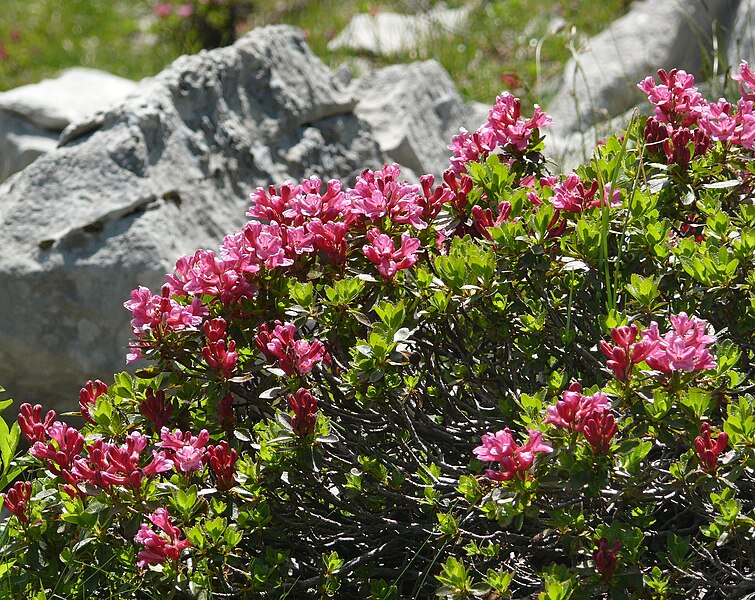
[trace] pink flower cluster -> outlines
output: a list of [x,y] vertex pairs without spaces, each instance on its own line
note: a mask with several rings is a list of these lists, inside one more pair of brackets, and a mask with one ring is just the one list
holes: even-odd
[[1,494],[3,497],[3,507],[9,511],[12,515],[16,516],[21,523],[27,523],[29,519],[27,512],[27,508],[31,497],[32,486],[31,482],[27,482],[17,481],[14,485],[7,493]]
[[553,121],[536,104],[532,117],[525,119],[520,115],[521,101],[506,91],[497,97],[496,102],[489,113],[487,122],[471,134],[465,129],[461,129],[459,134],[453,138],[449,148],[453,153],[451,160],[451,170],[458,177],[467,172],[466,165],[470,162],[482,162],[499,148],[505,152],[521,154],[525,152],[533,135],[539,128],[551,125]]
[[138,566],[143,567],[163,563],[167,560],[177,561],[183,551],[191,545],[190,541],[184,537],[180,529],[173,524],[172,518],[165,508],[159,508],[148,517],[153,525],[157,527],[159,531],[156,531],[146,524],[142,524],[134,539],[145,547],[138,553]]
[[291,419],[291,426],[294,434],[300,437],[305,437],[314,433],[317,419],[317,415],[318,405],[317,401],[308,389],[304,388],[299,388],[296,393],[289,396],[288,402],[289,408],[294,414]]
[[312,371],[316,364],[321,363],[330,364],[331,359],[324,346],[319,340],[308,341],[297,338],[296,325],[289,323],[284,324],[276,320],[272,332],[267,324],[262,324],[255,339],[256,346],[270,362],[274,362],[287,376],[304,375]]
[[[423,175],[418,185],[399,180],[400,168],[394,164],[375,171],[366,170],[359,175],[353,188],[345,189],[339,180],[330,180],[325,187],[320,179],[313,177],[298,184],[288,182],[279,187],[259,188],[251,194],[252,204],[247,214],[251,219],[241,230],[226,236],[218,252],[202,250],[178,260],[172,273],[168,274],[160,295],[154,295],[146,288],[141,287],[131,292],[131,299],[123,305],[133,313],[132,330],[139,339],[132,344],[127,360],[132,361],[142,357],[142,350],[156,346],[170,332],[197,331],[210,314],[203,302],[210,304],[216,299],[226,308],[253,301],[258,291],[258,282],[263,270],[296,269],[312,260],[328,261],[341,266],[347,259],[351,241],[360,239],[369,229],[368,244],[363,247],[363,252],[387,281],[393,279],[398,271],[415,265],[420,243],[407,230],[423,230],[437,217],[443,206],[465,197],[471,189],[471,180],[461,184],[453,176],[436,187],[433,175]],[[230,376],[233,351],[229,346],[222,350],[217,339],[207,345],[208,362],[225,377]]]
[[520,446],[516,443],[509,428],[497,432],[484,434],[481,439],[482,445],[474,448],[473,452],[479,460],[498,463],[499,470],[490,469],[486,470],[486,477],[498,481],[506,481],[514,479],[524,480],[534,462],[536,453],[552,453],[552,448],[542,442],[542,433],[536,430],[529,430],[529,439],[524,445]]
[[170,417],[172,410],[172,403],[167,399],[163,390],[154,391],[150,386],[145,390],[145,400],[140,403],[139,408],[140,413],[147,419],[153,431],[158,432],[166,425]]
[[598,198],[595,197],[600,185],[597,180],[593,180],[590,187],[586,189],[584,184],[576,173],[570,173],[563,182],[553,185],[554,194],[550,199],[552,205],[559,210],[575,213],[581,213],[588,209],[603,206],[615,207],[621,205],[619,189],[611,192],[610,184],[606,184]]
[[595,568],[604,580],[608,580],[612,577],[616,567],[617,559],[616,553],[621,549],[621,541],[615,540],[611,545],[606,538],[603,537],[599,540],[597,549],[593,553],[593,559],[595,564]]
[[654,116],[648,120],[644,133],[650,150],[665,154],[668,164],[688,165],[692,158],[706,153],[712,141],[728,142],[749,150],[755,149],[755,115],[753,108],[755,77],[745,61],[739,65],[739,74],[734,77],[740,84],[741,97],[734,112],[734,107],[723,99],[713,103],[705,100],[694,85],[694,77],[682,70],[659,71],[660,85],[652,77],[648,77],[637,85],[647,96],[654,107]]
[[548,407],[545,423],[550,423],[573,432],[580,432],[590,444],[594,454],[605,454],[610,448],[611,442],[618,429],[614,417],[610,411],[610,402],[605,394],[598,392],[590,396],[581,395],[581,385],[575,381],[563,394],[563,399],[558,401],[556,405]]
[[[174,469],[187,476],[208,464],[223,490],[232,486],[234,466],[237,458],[236,450],[230,450],[226,441],[214,446],[207,446],[210,434],[204,429],[196,437],[189,432],[169,431],[165,426],[160,429],[161,440],[146,461],[142,458],[150,440],[138,431],[131,432],[120,446],[97,437],[85,447],[85,439],[79,431],[63,422],[55,421],[55,411],[49,411],[43,421],[41,406],[22,404],[18,420],[22,434],[32,445],[30,452],[34,457],[44,461],[48,470],[55,476],[61,477],[64,482],[62,489],[71,496],[87,496],[81,485],[93,485],[103,489],[116,485],[138,490],[146,477],[151,477]],[[154,427],[156,423],[165,422],[170,412],[170,405],[161,391],[155,392],[148,387],[145,400],[140,407]]]
[[401,246],[397,249],[392,238],[376,229],[370,229],[367,233],[367,238],[370,243],[363,246],[363,251],[368,260],[378,265],[378,272],[387,280],[392,280],[398,271],[412,267],[417,262],[417,255],[420,245],[420,240],[413,238],[407,233],[401,234]]
[[664,336],[660,335],[658,325],[655,321],[651,322],[649,329],[643,332],[643,339],[656,344],[655,348],[645,361],[652,369],[666,373],[670,373],[674,371],[690,371],[711,370],[715,368],[716,364],[707,347],[716,340],[715,336],[705,334],[709,324],[693,316],[689,318],[686,313],[682,312],[677,315],[670,317],[672,328]]
[[219,373],[224,380],[230,378],[236,366],[238,355],[236,351],[236,342],[233,340],[228,341],[226,333],[227,325],[226,321],[220,318],[205,321],[203,328],[206,338],[206,345],[202,349],[202,354],[209,367]]
[[93,423],[90,414],[90,409],[95,403],[98,397],[108,392],[108,386],[100,380],[89,380],[80,391],[79,403],[82,416],[88,423]]
[[644,361],[650,368],[667,374],[677,371],[697,371],[714,369],[716,364],[707,346],[716,340],[715,336],[705,334],[709,324],[695,317],[689,318],[685,312],[669,317],[673,328],[661,337],[657,322],[653,321],[648,329],[642,332],[641,340],[638,340],[638,329],[636,325],[614,328],[611,334],[615,347],[604,341],[600,341],[600,348],[609,359],[607,363],[619,380],[624,381],[630,379],[633,366]]
[[705,422],[701,426],[701,435],[696,437],[694,441],[694,445],[701,468],[707,473],[712,474],[716,473],[718,466],[718,458],[721,453],[726,448],[729,438],[727,432],[721,432],[717,437],[715,441],[711,438],[711,428],[709,423]]

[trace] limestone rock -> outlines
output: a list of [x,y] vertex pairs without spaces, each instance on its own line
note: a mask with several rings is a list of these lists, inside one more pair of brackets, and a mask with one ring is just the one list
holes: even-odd
[[589,40],[587,49],[569,62],[565,68],[562,87],[547,109],[555,121],[553,135],[557,136],[576,131],[585,131],[591,126],[626,112],[641,100],[642,96],[635,86],[638,81],[662,68],[680,68],[694,74],[699,81],[704,58],[703,54],[710,46],[714,27],[726,30],[733,19],[739,0],[641,0],[633,5],[629,12],[617,20],[605,30]]
[[[58,147],[0,185],[0,312],[0,381],[17,400],[41,402],[49,406],[75,407],[78,390],[88,378],[110,379],[114,371],[124,370],[130,315],[121,305],[140,284],[157,291],[178,257],[201,248],[216,249],[223,237],[246,223],[247,196],[257,187],[315,175],[352,182],[361,170],[395,160],[418,173],[443,171],[450,154],[442,149],[461,124],[475,129],[485,117],[476,105],[464,106],[447,75],[437,63],[392,67],[351,83],[342,72],[333,72],[310,52],[300,31],[283,25],[255,30],[233,46],[180,58],[156,77],[143,81],[128,97],[109,110],[69,125],[61,135]],[[395,120],[391,136],[376,133]]]
[[389,12],[379,12],[375,15],[363,13],[355,15],[345,29],[327,45],[330,50],[346,49],[363,52],[379,56],[387,56],[417,50],[418,46],[437,35],[450,32],[455,34],[466,25],[471,8],[467,6],[456,9],[440,8],[416,15],[408,15]]
[[727,42],[727,51],[726,56],[729,67],[735,72],[740,61],[745,59],[751,66],[755,64],[755,0],[740,0],[731,30]]
[[0,93],[0,181],[27,166],[41,155],[52,150],[61,131],[71,123],[85,118],[101,110],[109,108],[113,103],[126,97],[137,86],[135,82],[100,71],[84,68],[74,68],[63,71],[58,77]]
[[0,312],[0,381],[17,400],[40,401],[47,405],[74,407],[78,388],[90,377],[110,378],[113,371],[123,370],[130,315],[121,305],[138,284],[158,289],[177,257],[203,247],[216,248],[224,235],[244,225],[248,193],[258,186],[311,176],[353,178],[364,167],[378,168],[385,159],[370,131],[353,113],[355,102],[350,90],[333,82],[332,72],[307,49],[300,31],[285,27],[271,27],[255,31],[231,47],[182,58],[153,79],[143,81],[134,93],[114,108],[64,131],[59,147],[0,185]]
[[370,125],[381,148],[393,161],[410,168],[417,174],[432,173],[438,178],[448,166],[450,153],[446,147],[461,126],[473,131],[486,120],[489,107],[474,103],[464,104],[446,71],[435,60],[401,65],[390,66],[363,77],[355,83],[354,92],[358,100],[355,112],[358,117]]

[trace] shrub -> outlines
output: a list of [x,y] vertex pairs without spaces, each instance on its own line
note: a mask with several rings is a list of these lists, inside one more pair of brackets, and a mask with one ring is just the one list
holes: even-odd
[[3,589],[33,597],[333,597],[506,597],[577,598],[606,593],[612,598],[737,597],[751,590],[753,562],[753,446],[755,442],[752,383],[755,295],[751,71],[741,65],[742,100],[735,106],[704,101],[685,72],[672,71],[640,83],[654,105],[655,116],[630,122],[625,132],[598,145],[591,161],[564,177],[547,174],[540,130],[551,122],[539,108],[525,119],[514,96],[501,94],[482,129],[453,138],[451,166],[439,183],[426,174],[418,184],[402,183],[398,166],[363,172],[350,189],[338,181],[307,180],[254,191],[246,227],[226,237],[220,249],[181,258],[158,295],[139,287],[127,302],[135,337],[128,359],[150,361],[134,376],[118,373],[110,385],[89,381],[80,394],[81,413],[88,423],[79,431],[26,404],[10,437],[25,436],[31,452],[12,461],[15,443],[3,447],[4,473],[25,469],[27,477],[6,494],[5,506],[14,515],[1,526]]

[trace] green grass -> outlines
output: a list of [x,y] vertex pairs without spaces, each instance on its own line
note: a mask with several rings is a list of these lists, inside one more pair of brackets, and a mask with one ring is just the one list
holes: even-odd
[[[570,47],[578,47],[589,37],[626,11],[628,0],[493,0],[481,3],[473,11],[468,30],[460,35],[441,34],[436,40],[405,55],[376,60],[377,64],[436,58],[447,69],[464,98],[490,103],[501,90],[508,90],[522,97],[525,106],[544,102],[553,91],[551,83],[571,54]],[[97,68],[134,79],[155,74],[182,52],[177,40],[163,39],[157,43],[150,43],[144,22],[150,17],[153,1],[147,0],[2,0],[3,8],[0,14],[0,42],[5,51],[0,50],[0,91],[51,76],[62,68],[79,65]],[[245,27],[275,22],[289,23],[304,28],[313,51],[334,67],[359,55],[346,52],[329,53],[327,43],[359,12],[390,10],[411,13],[435,3],[416,0],[393,0],[374,2],[359,0],[295,0],[287,2],[276,0],[257,0]],[[551,29],[557,19],[562,25],[557,32]]]

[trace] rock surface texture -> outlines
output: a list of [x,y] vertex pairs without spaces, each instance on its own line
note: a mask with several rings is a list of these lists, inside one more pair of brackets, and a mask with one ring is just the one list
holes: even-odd
[[37,158],[55,148],[60,132],[70,124],[107,108],[124,98],[137,87],[135,82],[100,71],[83,68],[74,68],[63,71],[58,77],[0,93],[0,181],[27,166]]
[[347,49],[372,54],[378,56],[390,56],[396,54],[415,51],[430,39],[444,34],[457,32],[465,26],[470,12],[470,7],[462,7],[457,9],[439,8],[416,15],[408,15],[389,12],[380,12],[373,14],[362,13],[355,15],[343,31],[328,44],[329,50]]
[[[0,186],[0,312],[0,381],[16,399],[72,408],[82,383],[91,378],[110,379],[113,372],[123,369],[131,315],[121,306],[133,288],[141,284],[157,290],[178,256],[202,248],[216,248],[224,235],[244,225],[249,192],[258,186],[316,175],[352,180],[361,169],[378,167],[399,153],[375,136],[369,124],[369,106],[359,109],[359,99],[374,95],[374,84],[351,83],[330,70],[309,51],[299,30],[278,26],[256,30],[230,47],[181,58],[156,77],[145,81],[116,107],[66,127],[56,148]],[[448,132],[477,118],[479,110],[472,106],[469,118],[445,75],[449,88],[442,94],[437,87],[438,66],[429,63],[409,67],[414,87],[411,98],[400,68],[384,79],[381,94],[407,99],[390,114],[401,127],[415,120],[443,131],[424,132],[432,139],[447,139]],[[441,172],[449,155],[421,156],[420,139],[410,136],[410,166],[420,172]]]
[[590,39],[586,48],[568,63],[564,71],[562,86],[546,110],[554,118],[554,127],[549,133],[549,146],[565,165],[572,166],[581,161],[600,137],[613,125],[612,120],[618,116],[622,119],[645,98],[635,86],[640,80],[662,68],[679,68],[695,74],[698,80],[705,64],[710,61],[714,32],[720,36],[720,41],[726,42],[732,29],[738,5],[751,0],[647,0],[634,2],[629,12],[599,34]]

